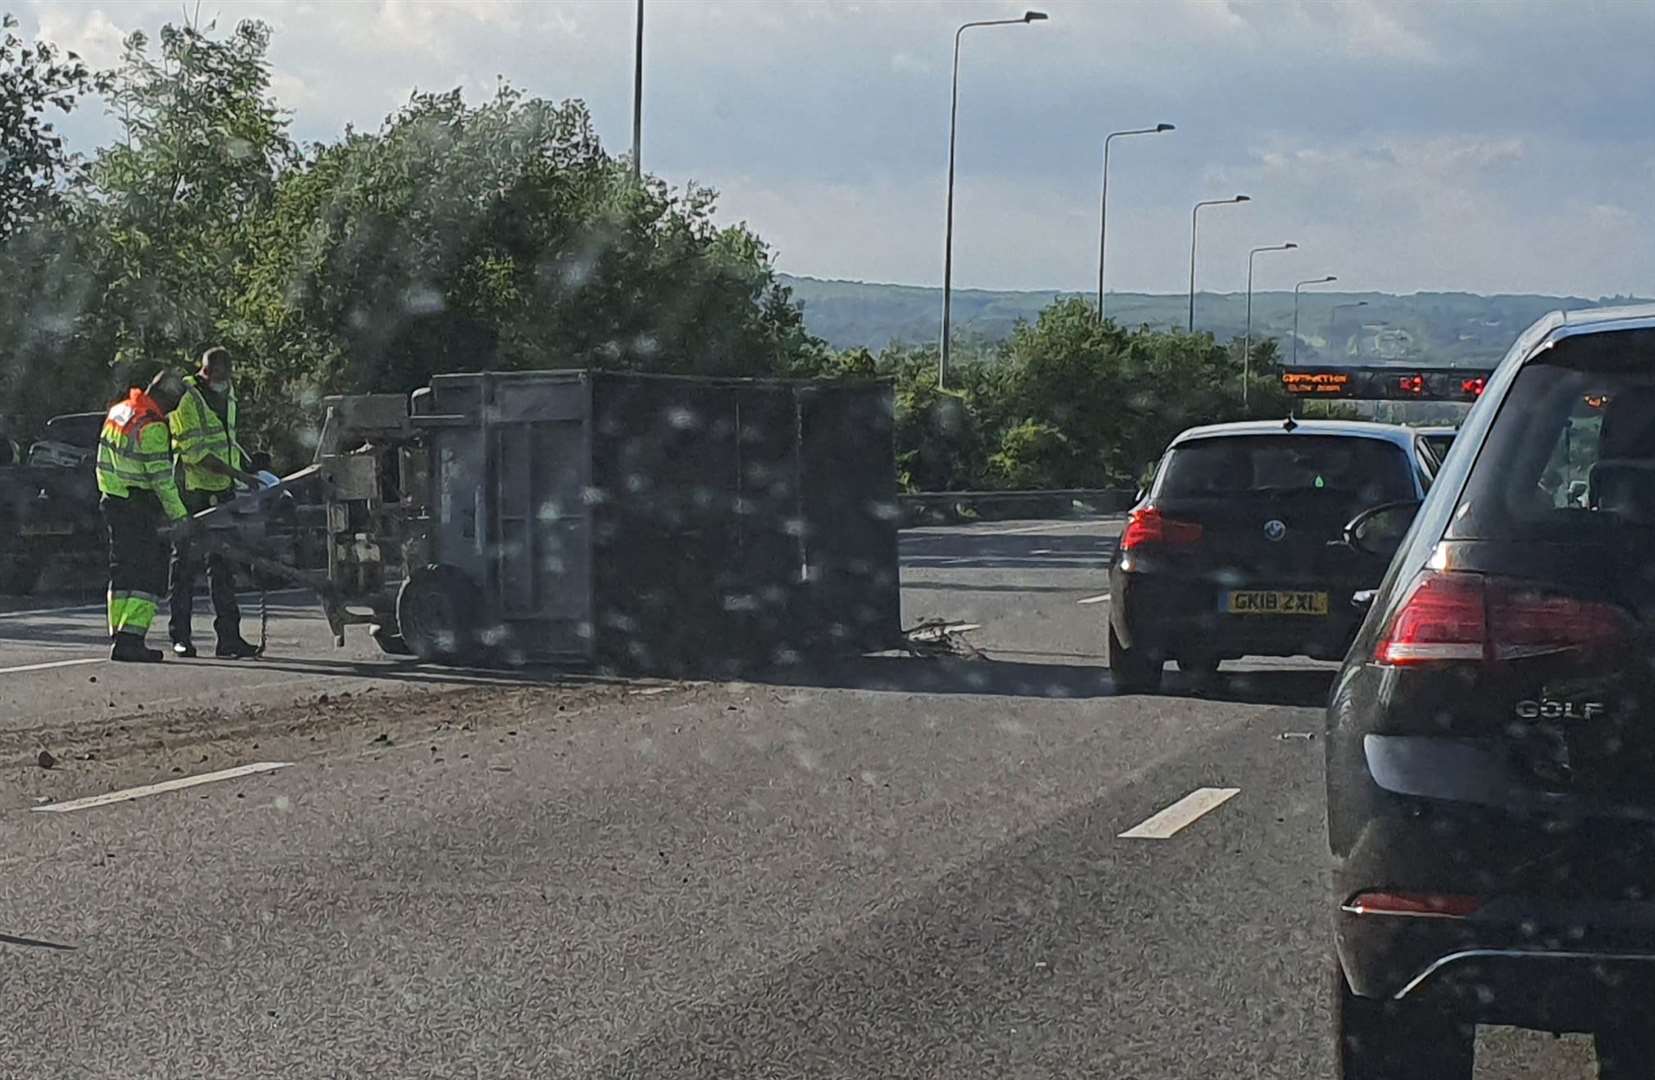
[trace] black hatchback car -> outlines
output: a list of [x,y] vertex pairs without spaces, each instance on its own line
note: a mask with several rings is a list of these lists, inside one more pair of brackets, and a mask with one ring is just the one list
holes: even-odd
[[1414,430],[1385,423],[1286,420],[1220,424],[1190,429],[1173,439],[1120,537],[1110,573],[1109,662],[1116,687],[1126,692],[1157,688],[1167,659],[1199,677],[1211,674],[1222,660],[1261,655],[1338,659],[1344,656],[1364,612],[1351,605],[1356,593],[1376,587],[1387,562],[1340,543],[1345,525],[1365,510],[1396,503],[1414,509],[1430,485],[1437,461]]
[[[1548,315],[1523,335],[1495,372],[1391,564],[1330,696],[1326,745],[1328,823],[1337,909],[1335,1003],[1344,1077],[1470,1077],[1476,1022],[1596,1034],[1602,1076],[1655,1076],[1655,306]],[[1369,520],[1351,532],[1351,543],[1381,555],[1384,543],[1363,534]]]

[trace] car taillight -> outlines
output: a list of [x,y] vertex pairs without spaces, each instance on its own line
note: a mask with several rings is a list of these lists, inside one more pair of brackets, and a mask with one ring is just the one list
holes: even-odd
[[1199,541],[1203,534],[1203,527],[1199,524],[1166,518],[1160,509],[1152,507],[1131,511],[1121,542],[1122,550],[1130,550],[1148,544],[1161,544],[1173,546],[1188,545]]
[[1479,897],[1460,895],[1420,894],[1384,891],[1372,891],[1359,894],[1342,906],[1347,913],[1362,915],[1392,915],[1457,919],[1463,919],[1475,913],[1482,905]]
[[1506,661],[1573,650],[1605,649],[1628,641],[1634,629],[1629,615],[1616,605],[1585,600],[1470,573],[1426,571],[1416,579],[1375,649],[1375,661],[1386,666],[1406,666],[1446,661]]

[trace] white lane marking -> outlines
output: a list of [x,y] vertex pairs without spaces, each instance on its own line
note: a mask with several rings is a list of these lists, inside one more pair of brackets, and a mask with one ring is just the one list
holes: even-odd
[[72,606],[44,609],[38,609],[0,613],[0,619],[13,619],[45,615],[89,612],[102,612],[106,609],[106,604],[84,604]]
[[1147,839],[1168,839],[1239,793],[1237,788],[1200,788],[1123,833],[1118,838]]
[[[0,612],[0,619],[14,619],[57,614],[84,613],[103,613],[106,609],[106,603],[92,603],[62,607],[4,612]],[[274,598],[308,593],[308,590],[296,588],[285,588],[264,594],[270,598]],[[255,600],[261,595],[256,591],[243,591],[237,593],[238,600]]]
[[107,662],[107,657],[91,657],[66,660],[37,663],[4,668],[0,668],[0,675],[35,671],[67,667],[72,666]]
[[1110,593],[1105,593],[1084,598],[1075,602],[1080,605],[1089,605],[1101,603],[1110,599]]
[[290,767],[290,762],[259,762],[233,768],[147,785],[31,808],[35,812],[65,812],[82,810],[136,799],[205,784]]
[[968,531],[958,534],[968,537],[985,536],[1018,535],[1036,533],[1053,530],[1084,528],[1095,527],[1099,525],[1113,523],[1113,519],[1091,519],[1077,522],[1051,523],[1001,530]]

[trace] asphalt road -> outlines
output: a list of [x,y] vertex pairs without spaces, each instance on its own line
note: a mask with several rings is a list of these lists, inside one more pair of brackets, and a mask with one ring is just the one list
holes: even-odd
[[[1287,662],[1240,665],[1199,697],[1172,675],[1165,696],[1115,696],[1103,664],[1107,558],[1116,522],[1092,520],[913,530],[903,536],[905,618],[964,622],[982,660],[877,657],[735,683],[667,684],[429,672],[376,658],[365,636],[337,655],[322,623],[293,598],[272,621],[272,659],[247,664],[169,663],[113,695],[96,609],[0,616],[0,1077],[784,1077],[1296,1077],[1331,1075],[1320,717],[1329,666]],[[1480,1076],[1589,1077],[1592,1051],[1583,1040],[1487,1031],[1480,1040]],[[71,800],[254,765],[283,767],[80,809]],[[1180,830],[1155,814],[1194,806]]]

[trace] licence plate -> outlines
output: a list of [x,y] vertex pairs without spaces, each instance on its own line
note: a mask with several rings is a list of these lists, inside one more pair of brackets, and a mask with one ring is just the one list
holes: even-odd
[[1329,609],[1329,594],[1324,592],[1263,590],[1230,591],[1223,595],[1223,610],[1229,614],[1244,615],[1280,615],[1327,616]]

